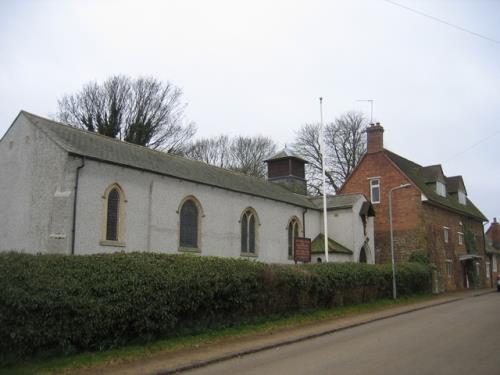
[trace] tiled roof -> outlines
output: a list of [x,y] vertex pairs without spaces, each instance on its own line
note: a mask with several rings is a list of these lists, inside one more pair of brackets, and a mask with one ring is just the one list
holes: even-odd
[[429,180],[431,173],[440,173],[437,168],[441,169],[440,165],[428,167],[424,167],[400,156],[384,148],[384,152],[387,157],[396,164],[399,169],[417,186],[428,199],[432,203],[439,205],[454,211],[485,221],[487,220],[483,213],[467,198],[466,205],[460,204],[455,196],[451,196],[443,197],[437,194],[433,186],[428,184],[432,180]]

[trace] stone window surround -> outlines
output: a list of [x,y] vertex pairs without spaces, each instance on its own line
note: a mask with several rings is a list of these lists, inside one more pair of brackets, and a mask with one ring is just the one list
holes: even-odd
[[[201,232],[202,234],[201,228],[202,220],[205,216],[202,206],[198,199],[193,195],[186,195],[181,201],[176,212],[179,216],[178,221],[177,219],[178,224],[178,228],[177,232],[178,238],[177,242],[178,246],[178,252],[195,253],[201,253],[202,245],[202,239]],[[184,247],[180,245],[180,214],[182,206],[188,201],[192,201],[195,205],[198,210],[197,233],[197,247]]]
[[[260,243],[259,228],[261,225],[261,223],[256,211],[253,207],[246,207],[242,212],[240,216],[240,220],[237,222],[241,224],[244,214],[248,214],[249,213],[254,216],[255,220],[255,251],[253,252],[243,252],[240,244],[240,256],[245,257],[258,257],[260,248],[259,243]],[[241,229],[241,225],[240,226],[240,231]],[[241,237],[242,233],[240,233]]]
[[[125,247],[126,245],[124,240],[125,236],[125,203],[127,203],[126,197],[123,190],[120,185],[116,181],[107,187],[102,197],[103,201],[101,232],[101,239],[99,243],[102,246],[106,246]],[[118,219],[117,227],[118,233],[118,240],[116,241],[107,239],[107,230],[108,208],[108,201],[109,193],[114,189],[118,190],[119,196]]]
[[[289,220],[287,225],[285,229],[287,232],[288,255],[288,259],[294,260],[294,240],[291,245],[292,247],[292,252],[290,256],[289,250],[290,246],[289,229],[291,225],[294,225],[292,229],[292,235],[293,239],[297,237],[300,237],[300,233],[302,230],[302,225],[299,218],[298,217],[294,215]],[[297,232],[298,232],[295,236],[295,225],[294,224],[297,224]]]

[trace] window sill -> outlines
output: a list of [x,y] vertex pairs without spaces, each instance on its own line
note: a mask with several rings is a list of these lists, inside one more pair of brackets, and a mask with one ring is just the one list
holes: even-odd
[[258,256],[258,254],[257,253],[241,252],[240,255],[242,257],[252,257],[257,258]]
[[98,243],[102,246],[106,246],[121,247],[126,247],[126,243],[119,241],[106,240],[102,240]]
[[179,247],[178,251],[180,252],[191,253],[201,253],[201,249],[197,248],[183,247]]

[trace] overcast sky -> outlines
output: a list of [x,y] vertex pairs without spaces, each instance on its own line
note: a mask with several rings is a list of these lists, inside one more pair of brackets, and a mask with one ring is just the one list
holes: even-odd
[[[138,1],[64,1],[0,1],[0,137],[4,133],[21,108],[45,117],[57,112],[57,101],[63,94],[76,92],[89,80],[101,81],[113,74],[153,76],[173,83],[183,89],[183,99],[188,105],[185,115],[197,124],[199,137],[223,133],[252,135],[261,134],[275,139],[280,146],[292,143],[296,131],[302,124],[319,121],[318,96],[324,96],[324,114],[327,121],[350,109],[363,110],[369,117],[369,104],[355,101],[359,99],[375,99],[374,116],[385,128],[385,147],[423,165],[442,163],[446,175],[462,174],[470,197],[489,218],[500,215],[500,44],[461,31],[382,0],[278,1]],[[398,3],[496,40],[500,41],[500,0],[396,0]]]

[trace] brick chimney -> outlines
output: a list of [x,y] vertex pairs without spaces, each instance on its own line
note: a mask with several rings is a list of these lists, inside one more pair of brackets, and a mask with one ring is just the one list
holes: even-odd
[[490,240],[491,240],[494,247],[496,248],[500,248],[500,223],[498,223],[496,218],[494,218],[492,223],[491,223],[490,227],[487,231],[487,235]]
[[367,153],[375,153],[383,150],[383,135],[384,129],[378,121],[376,124],[372,124],[366,129],[367,137]]

